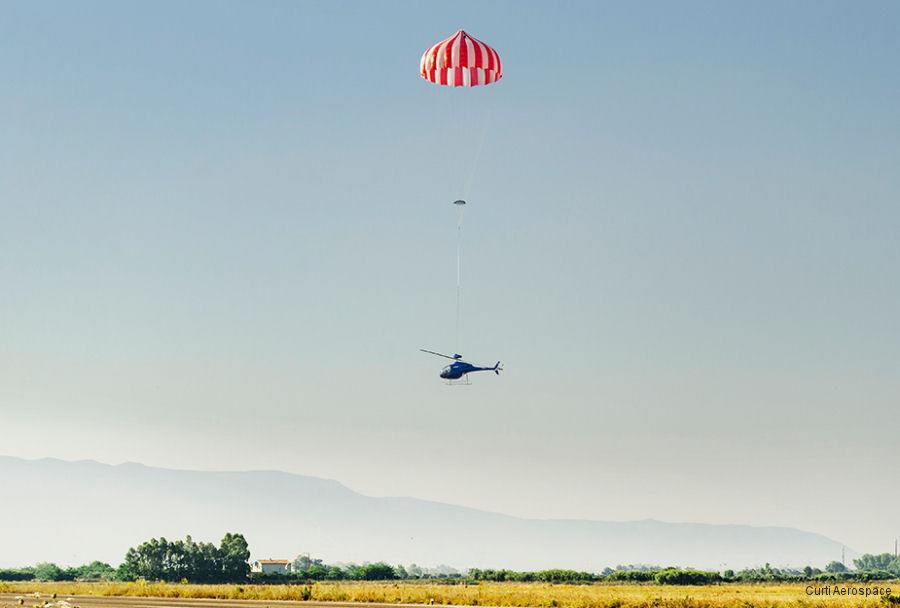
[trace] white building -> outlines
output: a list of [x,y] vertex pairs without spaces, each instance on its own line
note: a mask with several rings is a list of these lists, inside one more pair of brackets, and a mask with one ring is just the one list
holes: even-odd
[[276,572],[285,573],[291,571],[291,562],[287,560],[275,560],[270,559],[266,560],[256,560],[251,567],[251,572],[260,572],[264,573],[271,572]]

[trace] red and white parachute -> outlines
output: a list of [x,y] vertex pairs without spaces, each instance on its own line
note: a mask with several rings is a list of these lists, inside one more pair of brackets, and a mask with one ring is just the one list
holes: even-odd
[[488,84],[498,81],[502,76],[499,54],[494,49],[460,29],[455,35],[432,46],[423,54],[420,64],[420,73],[422,77],[436,84],[451,86],[472,86]]
[[[433,99],[442,98],[449,104],[449,109],[442,122],[451,127],[454,137],[442,139],[442,160],[435,159],[444,169],[441,173],[458,182],[455,186],[459,195],[453,203],[457,212],[457,274],[456,297],[456,345],[459,352],[460,309],[461,225],[463,212],[487,130],[488,115],[484,121],[480,141],[473,149],[471,133],[466,133],[473,123],[472,114],[485,109],[485,96],[462,90],[455,93],[452,89],[426,96]],[[420,63],[420,76],[433,83],[451,87],[472,87],[497,82],[502,76],[500,59],[496,50],[460,29],[452,36],[430,47],[422,56]],[[448,140],[461,137],[459,144],[448,144]],[[472,166],[470,171],[461,170],[460,163]],[[441,376],[453,382],[449,375]],[[456,114],[455,118],[447,114]]]

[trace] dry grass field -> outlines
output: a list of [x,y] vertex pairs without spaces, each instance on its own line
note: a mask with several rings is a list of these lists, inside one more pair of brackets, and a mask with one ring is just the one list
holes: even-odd
[[[471,606],[503,606],[565,608],[714,608],[843,608],[854,606],[886,608],[900,606],[879,596],[841,595],[808,595],[806,584],[727,584],[704,586],[668,586],[637,584],[556,585],[537,583],[490,583],[448,585],[399,581],[393,582],[365,582],[315,583],[307,597],[303,586],[270,585],[201,585],[170,583],[64,583],[0,582],[0,593],[30,594],[39,593],[44,599],[53,596],[126,596],[176,598],[211,598],[237,600],[301,600],[345,602],[414,604],[456,605]],[[900,580],[837,586],[841,588],[871,589],[890,587],[895,599],[900,593]],[[24,608],[33,608],[34,597],[25,597]]]

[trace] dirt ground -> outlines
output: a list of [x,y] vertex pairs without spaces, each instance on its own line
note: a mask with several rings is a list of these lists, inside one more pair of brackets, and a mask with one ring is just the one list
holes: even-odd
[[387,607],[396,608],[396,604],[321,602],[269,600],[239,600],[217,599],[175,598],[161,598],[118,596],[70,596],[53,598],[46,593],[37,598],[32,594],[2,593],[0,597],[0,608],[20,608],[19,598],[23,599],[22,608],[108,608],[281,608],[357,608],[364,606],[371,608]]

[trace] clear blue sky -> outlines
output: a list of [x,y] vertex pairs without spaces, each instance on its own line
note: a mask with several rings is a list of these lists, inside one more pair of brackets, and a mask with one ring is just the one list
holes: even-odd
[[[4,454],[208,469],[273,468],[336,479],[368,495],[411,495],[525,516],[788,525],[826,534],[862,552],[889,550],[900,531],[895,514],[900,386],[899,105],[900,3],[844,2],[737,3],[321,2],[0,2],[0,402]],[[499,49],[505,73],[499,84],[464,91],[436,87],[417,76],[422,51],[461,28]],[[455,345],[456,223],[451,201],[463,194],[470,200],[463,223],[463,279],[460,351],[480,363],[505,362],[504,375],[477,376],[468,388],[446,388],[436,376],[443,361],[418,352],[420,347],[452,352]]]

